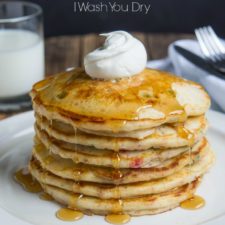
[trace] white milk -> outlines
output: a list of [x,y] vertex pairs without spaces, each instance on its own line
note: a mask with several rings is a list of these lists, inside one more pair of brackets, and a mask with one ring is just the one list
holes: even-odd
[[21,95],[27,93],[31,90],[33,84],[39,80],[43,79],[44,73],[44,46],[43,41],[38,35],[34,33],[29,31],[21,30],[6,29],[4,30],[0,30],[0,98],[4,98],[16,96]]

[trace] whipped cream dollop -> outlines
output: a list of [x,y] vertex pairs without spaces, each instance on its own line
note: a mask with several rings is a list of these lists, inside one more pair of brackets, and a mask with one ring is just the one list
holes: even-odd
[[84,59],[84,65],[86,73],[93,78],[105,79],[105,80],[121,78],[128,77],[139,73],[145,69],[147,61],[147,54],[144,46],[139,40],[135,38],[130,34],[124,31],[117,31],[104,34],[99,34],[104,37],[105,35],[106,39],[103,46],[86,55]]

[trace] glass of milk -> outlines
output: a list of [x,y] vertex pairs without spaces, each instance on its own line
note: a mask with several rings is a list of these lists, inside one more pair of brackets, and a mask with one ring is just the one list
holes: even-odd
[[16,1],[8,1],[2,2],[1,0],[0,5],[0,110],[5,110],[16,109],[15,104],[27,102],[29,104],[28,92],[31,90],[33,84],[44,78],[44,50],[42,9],[37,5],[32,3]]

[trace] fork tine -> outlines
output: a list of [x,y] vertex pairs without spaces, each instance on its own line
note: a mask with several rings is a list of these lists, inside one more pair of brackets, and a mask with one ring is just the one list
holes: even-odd
[[224,60],[225,58],[225,48],[221,42],[218,37],[213,30],[212,27],[208,26],[207,28],[208,34],[208,38],[217,55],[217,58],[220,60]]
[[218,48],[222,54],[225,54],[225,46],[223,45],[213,29],[212,28],[211,26],[208,26],[208,31],[210,34],[215,43],[215,44]]
[[221,60],[221,58],[222,60],[220,51],[215,44],[213,39],[212,39],[210,34],[208,30],[208,27],[203,27],[202,29],[204,40],[205,38],[205,42],[207,46],[206,46],[209,50],[211,54],[212,55],[210,56],[215,58],[215,62],[217,60]]
[[207,34],[205,32],[204,26],[203,28],[198,28],[197,33],[196,31],[197,35],[196,35],[199,41],[201,49],[202,49],[204,55],[207,60],[215,62],[216,61],[215,54],[215,53],[211,46],[208,42],[207,38],[206,37]]
[[211,26],[207,26],[196,29],[195,28],[195,33],[201,49],[206,60],[217,70],[223,73],[225,73],[225,47],[220,40],[213,30]]
[[210,54],[207,48],[206,47],[200,31],[200,28],[196,29],[195,28],[195,32],[194,30],[197,39],[199,43],[199,44],[204,56],[207,58],[211,57],[210,56]]
[[[212,27],[210,30],[210,26],[204,28],[205,30],[205,32],[206,38],[211,46],[215,53],[215,56],[218,61],[220,61],[224,60],[224,55],[220,48],[217,44],[215,40],[215,38],[212,34],[211,31],[212,31]],[[217,39],[218,41],[220,40],[218,39]]]

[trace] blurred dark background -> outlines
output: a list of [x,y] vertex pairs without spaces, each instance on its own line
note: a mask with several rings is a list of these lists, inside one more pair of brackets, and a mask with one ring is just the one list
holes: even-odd
[[[219,35],[225,36],[225,0],[146,0],[133,0],[133,1],[141,3],[150,4],[151,6],[148,14],[140,13],[128,13],[96,12],[92,13],[88,12],[74,12],[74,0],[26,0],[41,5],[44,11],[45,33],[45,37],[72,34],[84,34],[94,32],[101,32],[122,29],[129,31],[134,31],[158,33],[162,32],[193,33],[194,28],[211,24]],[[112,3],[115,2],[119,4],[130,4],[132,0],[111,0]],[[107,4],[107,0],[89,0],[90,3],[95,4],[102,2]],[[85,0],[76,0],[76,2],[89,2]]]

